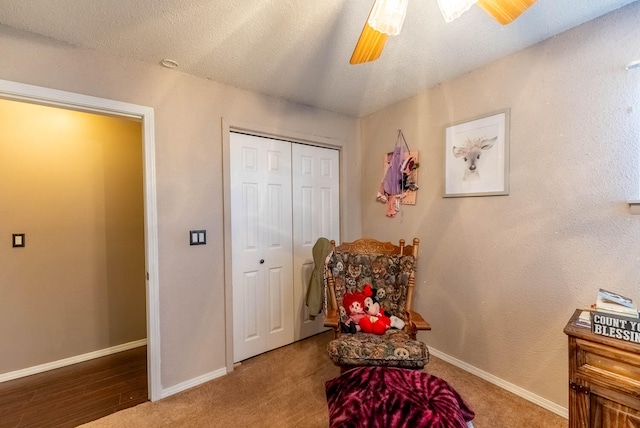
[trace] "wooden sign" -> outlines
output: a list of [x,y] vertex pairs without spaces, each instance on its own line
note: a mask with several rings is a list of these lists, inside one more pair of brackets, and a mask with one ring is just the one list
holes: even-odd
[[594,311],[591,314],[591,328],[593,333],[609,337],[636,343],[640,343],[640,319]]

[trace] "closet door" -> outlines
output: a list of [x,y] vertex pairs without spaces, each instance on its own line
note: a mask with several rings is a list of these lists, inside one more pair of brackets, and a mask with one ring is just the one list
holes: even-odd
[[231,132],[230,140],[231,208],[234,356],[236,362],[293,342],[294,338],[293,299],[291,158],[291,143],[282,141]]
[[338,150],[293,143],[292,148],[293,218],[294,294],[295,339],[300,340],[328,329],[323,326],[325,316],[321,315],[312,320],[306,305],[306,294],[310,277],[314,267],[314,261],[312,257],[312,248],[318,238],[322,237],[339,242],[339,154]]

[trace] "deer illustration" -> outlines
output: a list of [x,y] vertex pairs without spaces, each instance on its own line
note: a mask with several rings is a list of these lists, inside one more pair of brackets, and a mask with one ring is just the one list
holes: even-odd
[[463,157],[466,164],[466,167],[463,179],[465,181],[477,180],[481,178],[478,171],[478,164],[482,151],[492,148],[497,139],[497,136],[488,140],[483,137],[472,139],[466,139],[464,147],[459,147],[453,146],[453,154],[455,158]]

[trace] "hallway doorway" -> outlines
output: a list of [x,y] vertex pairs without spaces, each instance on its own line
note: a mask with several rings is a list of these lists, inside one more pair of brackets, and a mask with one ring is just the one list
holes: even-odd
[[[13,323],[16,336],[22,333],[26,338],[24,346],[9,358],[3,359],[0,380],[6,380],[69,364],[147,344],[148,396],[153,400],[160,398],[157,238],[153,128],[153,110],[145,107],[0,80],[0,103],[14,102],[25,108],[46,108],[55,113],[40,122],[27,119],[24,127],[5,140],[15,140],[20,135],[43,131],[37,147],[16,147],[23,159],[15,162],[9,184],[25,186],[6,203],[5,217],[23,208],[39,211],[40,219],[21,213],[0,225],[2,235],[21,235],[22,247],[11,246],[3,258],[11,268],[5,271],[3,280],[14,284],[10,298],[15,297],[14,308],[36,312],[23,323]],[[88,116],[100,123],[82,131],[85,145],[79,152],[67,151],[55,158],[56,138],[59,147],[67,143],[64,136],[54,137],[45,125],[61,128],[73,126],[65,113]],[[128,130],[108,141],[97,141],[114,127]],[[122,200],[134,198],[136,207],[123,205]],[[29,174],[18,174],[20,166],[33,169]],[[54,227],[47,221],[59,217],[59,227]],[[31,179],[38,175],[43,175],[34,187]],[[61,264],[75,261],[76,266],[72,269]],[[52,315],[52,307],[60,307],[59,315]],[[39,347],[39,343],[46,341],[46,335],[52,340]],[[12,332],[0,329],[3,337]],[[25,330],[36,327],[32,334]]]

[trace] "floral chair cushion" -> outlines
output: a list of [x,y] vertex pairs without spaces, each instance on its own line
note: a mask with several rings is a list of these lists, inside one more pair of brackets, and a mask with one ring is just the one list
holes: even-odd
[[344,253],[335,251],[328,264],[335,282],[335,291],[341,322],[347,322],[348,315],[343,305],[343,298],[346,293],[363,292],[364,287],[368,285],[377,290],[376,296],[382,308],[389,314],[405,320],[404,310],[406,302],[407,290],[409,277],[414,270],[415,258],[411,255],[358,254]]
[[339,366],[382,366],[415,369],[422,369],[429,360],[429,350],[423,342],[411,340],[408,334],[401,330],[389,330],[383,335],[377,335],[359,332],[354,334],[343,334],[329,343],[328,348],[330,359]]
[[[376,290],[376,297],[381,307],[390,316],[394,316],[406,321],[405,310],[409,279],[415,268],[415,258],[411,255],[361,254],[335,251],[328,264],[334,280],[334,287],[341,323],[347,323],[349,316],[343,303],[345,293],[362,292],[367,284]],[[333,362],[340,366],[385,366],[416,369],[422,369],[429,359],[428,347],[422,342],[413,339],[403,330],[390,329],[383,335],[360,332],[353,334],[343,333],[328,345],[329,355]]]

